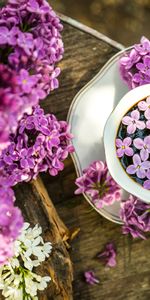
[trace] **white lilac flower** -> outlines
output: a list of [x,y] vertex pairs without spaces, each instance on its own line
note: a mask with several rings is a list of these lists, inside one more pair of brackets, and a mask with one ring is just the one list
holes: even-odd
[[34,266],[35,267],[39,266],[41,262],[45,261],[45,259],[50,256],[49,255],[51,252],[52,246],[50,242],[44,243],[42,236],[41,238],[42,228],[37,225],[32,229],[29,227],[30,223],[25,223],[24,226],[21,236],[18,239],[15,244],[15,254],[17,258],[19,254],[24,262],[24,265],[27,269],[32,270]]
[[34,267],[39,266],[41,262],[45,260],[49,255],[51,251],[52,247],[51,243],[44,243],[43,239],[41,236],[42,228],[37,225],[32,229],[28,223],[25,223],[21,234],[19,238],[15,243],[15,247],[14,250],[15,256],[8,260],[7,264],[0,267],[0,289],[5,299],[10,300],[38,300],[37,295],[38,291],[42,291],[46,288],[48,283],[52,279],[48,276],[42,277],[32,271]]

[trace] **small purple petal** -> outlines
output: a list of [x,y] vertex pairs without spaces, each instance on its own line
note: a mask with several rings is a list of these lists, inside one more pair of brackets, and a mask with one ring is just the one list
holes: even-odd
[[149,121],[150,117],[150,108],[148,107],[145,112],[144,114],[147,120],[148,119]]
[[150,146],[150,134],[148,137],[147,135],[144,139],[145,144],[148,146]]
[[125,154],[128,156],[133,156],[134,153],[132,148],[130,147],[126,147],[125,150]]
[[116,251],[113,243],[108,243],[105,247],[104,251],[99,254],[98,257],[99,258],[105,261],[106,266],[111,267],[115,267],[116,265]]
[[133,162],[136,167],[140,165],[141,164],[141,160],[139,155],[137,154],[136,153],[133,157]]
[[20,163],[21,167],[21,168],[26,169],[28,169],[28,161],[25,159],[21,159]]
[[149,156],[149,152],[148,149],[144,149],[144,147],[140,152],[141,159],[144,161],[146,161],[147,160]]
[[131,165],[127,167],[126,172],[129,174],[135,174],[136,172],[136,167],[133,165]]
[[150,178],[150,168],[149,170],[147,170],[146,176],[149,180]]
[[142,179],[146,177],[146,171],[144,169],[140,168],[138,168],[136,172],[137,176],[137,177]]
[[143,130],[146,126],[144,121],[136,121],[136,127],[139,129]]
[[135,123],[131,123],[131,124],[127,126],[127,131],[129,134],[133,134],[136,130],[136,124]]
[[131,113],[131,117],[136,120],[139,120],[140,114],[138,110],[136,109],[137,110],[133,110]]
[[148,190],[150,190],[150,180],[145,180],[147,181],[144,181],[143,187]]
[[93,271],[87,271],[84,273],[85,279],[87,283],[92,285],[100,283],[99,282],[99,281],[95,276],[95,275]]
[[149,169],[150,167],[150,161],[145,161],[141,163],[142,168],[145,169]]
[[150,121],[149,119],[146,123],[146,126],[149,130],[150,128]]
[[123,143],[121,139],[116,139],[116,146],[118,147],[122,147]]
[[130,146],[132,142],[132,139],[130,137],[126,137],[123,141],[123,144],[126,146]]
[[123,156],[125,152],[125,149],[119,148],[119,150],[118,148],[116,152],[117,154],[117,155],[119,158]]
[[122,122],[124,125],[128,125],[132,123],[132,118],[128,116],[124,116],[126,117],[123,117]]
[[141,138],[137,138],[133,140],[133,142],[134,146],[138,149],[142,149],[144,145],[144,142]]
[[146,101],[141,101],[138,103],[138,107],[141,111],[145,111],[147,109],[147,105]]

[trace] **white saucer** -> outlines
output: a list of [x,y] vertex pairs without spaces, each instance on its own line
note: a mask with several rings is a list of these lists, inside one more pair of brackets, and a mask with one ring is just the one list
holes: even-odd
[[[90,163],[96,160],[101,160],[105,161],[105,157],[103,139],[103,130],[107,119],[112,111],[123,96],[129,89],[122,80],[119,71],[119,58],[126,51],[131,49],[131,47],[118,53],[109,60],[101,70],[75,97],[71,105],[68,115],[68,121],[71,126],[71,131],[74,135],[73,144],[76,152],[72,154],[72,157],[78,176],[82,176],[82,170],[86,168]],[[87,200],[94,209],[106,218],[112,221],[120,224],[122,223],[119,217],[120,201],[110,206],[106,206],[100,210],[93,206],[86,194],[84,195]],[[123,190],[122,198],[127,199],[127,193]]]

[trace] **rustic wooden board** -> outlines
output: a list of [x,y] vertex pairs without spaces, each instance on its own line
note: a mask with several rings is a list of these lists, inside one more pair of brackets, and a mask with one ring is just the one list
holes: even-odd
[[[131,241],[122,235],[120,226],[112,223],[106,220],[93,210],[83,197],[74,195],[75,186],[74,183],[76,176],[72,161],[69,158],[66,162],[66,166],[64,171],[56,177],[51,177],[47,174],[43,174],[42,178],[49,194],[60,216],[69,228],[80,227],[81,230],[77,238],[73,241],[70,253],[73,262],[74,272],[74,282],[73,287],[75,300],[113,300],[150,300],[150,253],[149,248],[150,244],[149,240],[143,241],[139,240]],[[62,71],[60,78],[60,88],[52,93],[42,105],[46,112],[52,112],[60,119],[66,119],[68,110],[73,98],[80,89],[97,73],[110,57],[119,50],[107,43],[64,22],[64,28],[63,35],[65,46],[65,55],[63,60],[60,64]],[[107,270],[95,257],[105,244],[110,241],[114,241],[116,245],[118,254],[117,259],[117,267],[111,270]],[[90,286],[85,283],[83,277],[83,272],[90,269],[95,270],[97,276],[100,280],[100,284],[95,286]],[[42,225],[47,227],[47,221],[43,222],[44,218],[44,211],[40,205],[39,210],[36,214],[36,221],[43,221]],[[33,216],[36,208],[32,199],[31,199],[29,219],[33,222]],[[46,296],[40,299],[49,300],[53,298]],[[19,193],[16,194],[19,202]],[[103,107],[103,99],[100,100]]]

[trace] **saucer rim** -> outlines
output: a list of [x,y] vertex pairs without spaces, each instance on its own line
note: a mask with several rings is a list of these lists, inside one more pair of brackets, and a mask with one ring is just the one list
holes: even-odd
[[[67,115],[67,121],[70,125],[71,127],[72,123],[73,113],[77,106],[79,101],[81,100],[82,94],[83,94],[89,90],[92,86],[94,84],[103,77],[110,67],[112,65],[117,61],[120,56],[133,48],[133,46],[130,46],[118,52],[114,55],[108,60],[97,74],[86,84],[85,84],[75,96],[72,101]],[[83,195],[86,200],[92,207],[92,208],[105,218],[110,221],[117,224],[122,225],[123,223],[118,216],[111,214],[107,211],[104,209],[108,206],[106,206],[103,208],[99,209],[91,202],[90,198],[87,194],[83,193]],[[72,160],[74,165],[77,176],[81,176],[83,174],[80,162],[80,160],[75,150],[71,155]]]

